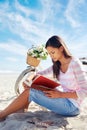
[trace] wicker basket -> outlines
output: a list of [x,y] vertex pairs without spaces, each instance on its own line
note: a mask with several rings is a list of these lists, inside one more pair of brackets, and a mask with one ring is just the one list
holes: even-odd
[[28,55],[27,53],[27,56],[26,63],[32,66],[37,67],[39,65],[40,61],[39,59],[38,61],[38,59]]

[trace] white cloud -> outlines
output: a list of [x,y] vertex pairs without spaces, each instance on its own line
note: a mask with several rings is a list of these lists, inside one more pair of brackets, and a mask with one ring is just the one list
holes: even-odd
[[[0,14],[1,19],[2,17],[2,22],[5,27],[8,27],[13,34],[17,34],[18,35],[23,39],[27,41],[31,41],[35,43],[35,41],[37,42],[38,37],[41,37],[42,38],[44,33],[44,35],[47,34],[43,32],[45,32],[44,25],[42,25],[37,22],[32,21],[29,19],[22,16],[21,14],[13,12],[11,13],[7,12],[3,11],[5,12],[1,11],[3,12]],[[36,37],[35,37],[32,35],[36,35]]]
[[[79,1],[70,0],[67,6],[67,8],[65,12],[65,16],[67,20],[68,22],[69,20],[70,25],[73,27],[80,27],[81,25],[81,23],[79,19],[80,19],[81,8],[79,7],[82,6],[83,8],[82,4],[86,5],[84,4],[85,2],[85,0],[77,0]],[[86,8],[86,6],[83,7]]]
[[17,58],[13,57],[7,57],[6,60],[12,62],[17,62],[19,60]]
[[7,41],[9,42],[4,43],[0,43],[0,47],[1,51],[2,49],[13,53],[21,55],[25,55],[27,51],[27,48],[24,46],[12,40]]
[[62,5],[57,1],[57,2],[50,0],[52,1],[48,0],[43,0],[45,1],[40,0],[40,1],[42,5],[42,12],[40,12],[44,14],[42,15],[40,15],[43,23],[47,23],[47,21],[49,25],[49,22],[51,27],[54,23],[55,20],[57,23],[57,19],[59,22],[59,17],[58,19],[57,14],[59,14],[62,9]]
[[20,4],[19,4],[18,0],[15,0],[14,5],[16,10],[20,12],[20,13],[24,13],[28,18],[29,14],[30,16],[31,10],[28,9],[30,8],[25,7]]
[[85,41],[86,38],[87,40],[86,36],[84,37],[83,38],[78,40],[79,41],[73,40],[73,44],[72,41],[69,45],[69,49],[71,50],[72,54],[73,54],[78,57],[87,57],[87,52],[86,48],[87,44]]
[[[55,19],[55,15],[54,14],[59,11],[60,5],[59,3],[56,3],[56,5],[51,1],[46,0],[44,1],[40,1],[42,4],[42,10],[34,10],[27,8],[26,8],[19,3],[18,2],[17,0],[16,0],[14,5],[17,10],[14,13],[13,11],[9,12],[10,6],[4,10],[3,11],[3,6],[0,11],[1,11],[0,16],[2,18],[2,22],[5,27],[9,28],[12,33],[15,34],[16,34],[24,40],[27,41],[32,44],[41,42],[41,41],[45,42],[45,39],[49,38],[48,37],[56,32],[56,28],[54,28],[54,26],[51,21]],[[33,15],[36,19],[37,20],[33,20],[28,16]],[[25,15],[24,17],[21,13],[24,13]],[[48,21],[47,23],[45,22]],[[50,28],[50,32],[49,30]]]
[[[78,38],[77,35],[77,33],[75,38],[75,34],[71,36],[73,37],[72,38],[68,32],[69,31],[65,32],[61,24],[61,27],[59,27],[59,21],[61,21],[65,22],[65,19],[61,18],[58,17],[59,12],[61,15],[61,11],[64,5],[61,4],[57,2],[48,0],[43,0],[45,1],[40,0],[41,6],[42,4],[42,9],[40,10],[35,9],[36,10],[25,7],[18,2],[18,0],[15,0],[14,5],[15,11],[15,13],[13,9],[12,11],[10,7],[7,3],[0,5],[0,21],[2,24],[4,28],[3,29],[9,28],[8,29],[12,32],[10,33],[15,34],[19,36],[19,38],[21,38],[28,44],[32,44],[43,43],[51,36],[55,34],[59,34],[61,36],[67,41],[71,39],[73,42],[71,46],[72,50],[76,52],[77,48],[78,50],[79,46],[82,53],[81,47],[82,47],[84,51],[84,46],[82,46],[80,47],[80,44],[76,44],[80,42],[74,41]],[[79,5],[83,4],[86,1],[84,0],[77,0],[79,1],[70,0],[67,6],[67,8],[65,12],[65,17],[72,27],[77,27],[81,26],[81,24],[79,20],[79,14],[77,8],[79,8]],[[16,38],[15,41],[13,41],[11,40],[5,43],[0,43],[0,48],[2,48],[13,53],[21,55],[25,55],[27,48],[16,41]],[[30,17],[31,15],[34,16],[35,20],[31,19]],[[86,43],[84,39],[83,43]],[[73,46],[76,46],[76,48],[73,48]],[[57,24],[55,25],[54,23],[55,23]],[[87,39],[86,36],[85,39]],[[27,0],[25,1],[28,2]],[[53,21],[57,21],[55,22]],[[83,24],[82,26],[84,26]],[[68,28],[66,29],[68,30]],[[76,29],[75,32],[76,33]],[[80,43],[82,43],[81,41]],[[81,33],[81,30],[80,31]],[[79,32],[78,33],[79,35]],[[83,41],[83,38],[82,39]],[[23,42],[22,43],[23,45]]]

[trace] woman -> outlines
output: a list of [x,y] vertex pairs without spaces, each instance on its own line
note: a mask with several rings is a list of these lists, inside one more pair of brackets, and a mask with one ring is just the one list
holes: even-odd
[[[68,50],[66,46],[61,38],[57,36],[51,36],[53,37],[49,38],[46,44],[46,48],[49,54],[52,59],[53,63],[53,65],[47,69],[41,72],[38,73],[44,75],[48,74],[53,73],[54,78],[55,78],[60,81],[63,91],[55,90],[41,92],[43,91],[41,91],[29,88],[24,90],[24,92],[17,97],[9,106],[2,111],[0,113],[0,119],[4,118],[8,115],[12,113],[16,112],[21,109],[23,109],[32,101],[36,102],[38,104],[47,108],[56,113],[60,114],[64,116],[74,116],[79,114],[80,112],[80,105],[82,101],[83,101],[87,94],[87,81],[85,72],[83,71],[81,62],[77,59],[72,56]],[[28,86],[24,83],[23,83],[25,87]]]

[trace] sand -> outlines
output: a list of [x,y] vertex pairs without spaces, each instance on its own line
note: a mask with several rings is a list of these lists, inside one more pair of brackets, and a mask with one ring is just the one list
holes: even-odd
[[[83,104],[81,114],[75,117],[64,117],[59,115],[44,108],[43,108],[36,104],[32,102],[29,108],[28,112],[24,113],[15,113],[8,116],[5,121],[1,122],[0,123],[0,130],[87,130],[87,99],[86,99]],[[0,110],[4,109],[10,102],[16,98],[16,95],[14,89],[15,82],[19,74],[14,73],[16,74],[8,73],[7,74],[3,73],[5,74],[0,74]],[[47,123],[44,122],[46,121]]]

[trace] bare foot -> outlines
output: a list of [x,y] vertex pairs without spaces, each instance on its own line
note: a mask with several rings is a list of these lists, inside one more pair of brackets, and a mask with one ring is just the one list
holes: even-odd
[[4,112],[2,111],[0,111],[0,122],[5,120],[6,118],[6,116],[4,116]]
[[25,112],[24,109],[21,109],[16,112],[17,113],[24,113]]

